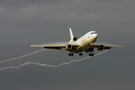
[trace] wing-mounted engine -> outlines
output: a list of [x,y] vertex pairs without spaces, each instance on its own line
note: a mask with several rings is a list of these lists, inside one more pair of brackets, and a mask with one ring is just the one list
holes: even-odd
[[103,45],[99,45],[97,48],[97,50],[101,51],[104,50],[104,46]]
[[66,48],[65,49],[71,50],[72,49],[72,45],[70,44],[66,45]]
[[71,52],[76,50],[76,48],[80,45],[76,44],[67,44],[65,48],[65,51],[71,51]]

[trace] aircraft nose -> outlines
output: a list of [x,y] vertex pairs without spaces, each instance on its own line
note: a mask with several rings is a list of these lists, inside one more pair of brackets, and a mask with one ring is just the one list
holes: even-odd
[[96,34],[95,33],[94,37],[97,41],[98,38],[98,35]]

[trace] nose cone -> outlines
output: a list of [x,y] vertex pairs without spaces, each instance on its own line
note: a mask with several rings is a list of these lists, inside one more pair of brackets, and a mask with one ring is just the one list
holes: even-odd
[[98,33],[97,35],[96,31],[90,31],[88,34],[90,38],[89,39],[91,43],[93,43],[97,41],[98,39]]
[[98,35],[96,33],[94,37],[96,38],[96,41],[98,39]]
[[93,41],[96,42],[98,40],[98,36],[99,35],[95,34],[93,36]]

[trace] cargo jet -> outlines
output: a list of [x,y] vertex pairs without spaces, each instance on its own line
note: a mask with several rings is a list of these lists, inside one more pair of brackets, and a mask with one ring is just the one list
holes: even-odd
[[98,33],[97,35],[96,31],[91,31],[87,33],[80,38],[79,39],[73,35],[71,28],[69,28],[70,35],[70,39],[69,43],[61,45],[29,45],[32,47],[44,47],[42,48],[48,49],[61,50],[62,48],[66,49],[64,50],[70,53],[67,55],[72,56],[75,54],[73,53],[79,53],[79,56],[83,56],[83,53],[81,52],[85,51],[85,53],[89,53],[89,56],[94,56],[94,52],[93,54],[94,48],[95,48],[100,51],[110,49],[114,47],[124,47],[122,46],[111,45],[99,44],[95,44],[95,43],[98,39]]

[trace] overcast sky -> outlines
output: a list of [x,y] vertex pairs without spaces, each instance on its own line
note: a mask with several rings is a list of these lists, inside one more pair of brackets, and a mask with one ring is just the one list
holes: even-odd
[[[91,90],[130,90],[135,90],[135,55],[134,49],[135,41],[134,43],[135,27],[135,0],[72,0],[0,0],[0,61],[6,60],[12,58],[18,57],[41,49],[42,48],[32,48],[27,45],[34,44],[39,44],[56,42],[60,41],[69,41],[70,37],[68,28],[72,28],[74,35],[79,38],[86,33],[94,29],[98,34],[98,42],[101,42],[119,45],[124,45],[124,48],[113,48],[108,52],[98,56],[91,58],[85,60],[81,62],[73,63],[56,68],[50,67],[43,67],[35,65],[27,65],[22,67],[18,69],[7,69],[0,72],[0,89],[3,90]],[[74,55],[74,57],[68,57],[68,53],[63,50],[59,51],[47,50],[46,51],[35,54],[31,56],[16,60],[4,63],[0,63],[0,68],[11,66],[17,66],[23,63],[30,62],[35,62],[47,64],[52,64],[56,65],[64,62],[68,62],[72,60],[76,60],[88,56],[88,53],[81,57],[77,54]],[[95,54],[98,53],[95,49]]]

